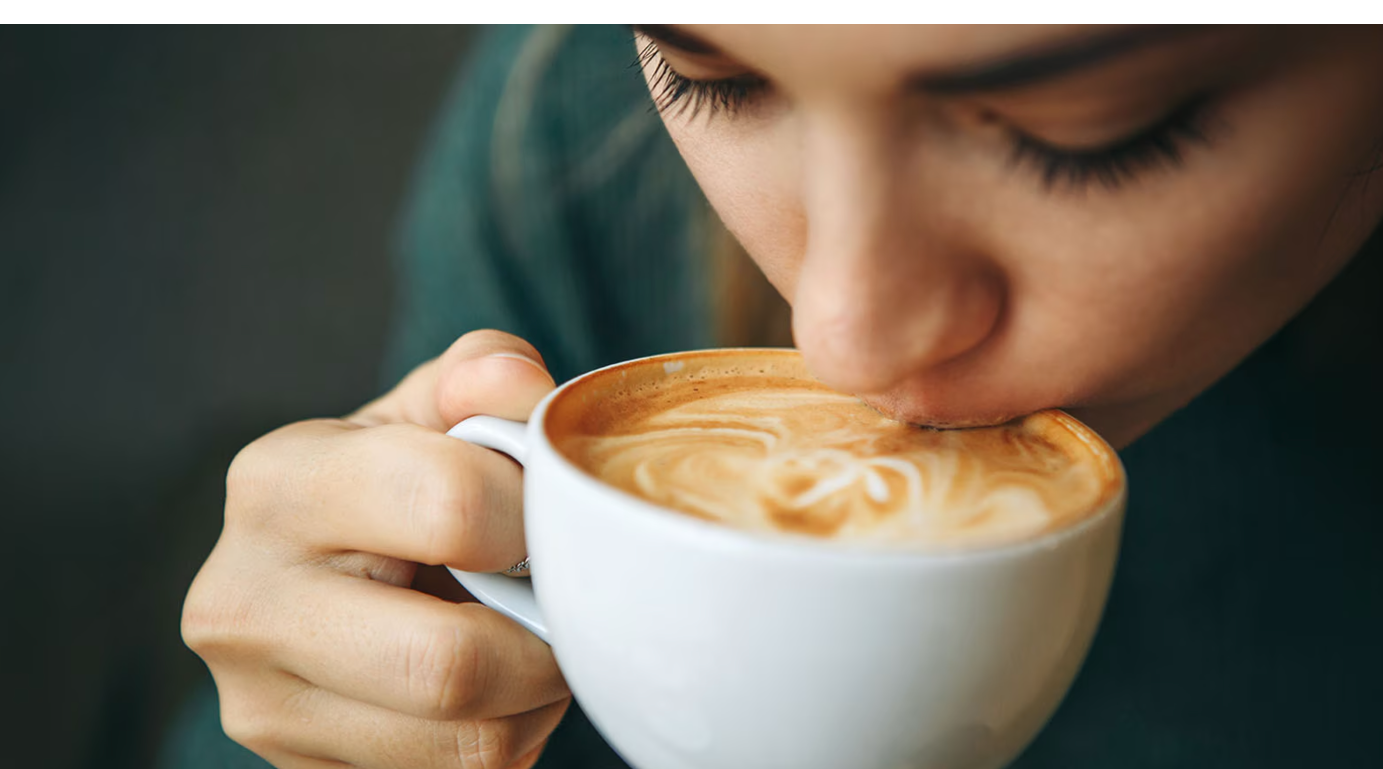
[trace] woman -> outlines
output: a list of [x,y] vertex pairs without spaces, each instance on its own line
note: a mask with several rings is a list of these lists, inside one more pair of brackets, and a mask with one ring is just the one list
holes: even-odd
[[[944,426],[984,425],[1047,407],[1066,407],[1121,447],[1133,484],[1123,559],[1100,636],[1069,698],[1018,767],[1362,765],[1371,759],[1363,735],[1383,679],[1379,568],[1371,562],[1379,521],[1367,481],[1377,455],[1368,400],[1378,382],[1371,296],[1383,184],[1383,36],[1377,29],[641,27],[629,30],[504,30],[491,39],[448,109],[412,200],[402,240],[402,312],[393,364],[405,377],[391,392],[344,419],[295,423],[252,443],[230,467],[224,534],[187,596],[183,635],[216,677],[225,732],[280,767],[526,767],[535,763],[570,701],[547,647],[514,624],[473,603],[451,603],[435,565],[499,572],[523,560],[518,468],[501,456],[442,436],[448,426],[478,412],[521,419],[557,380],[612,360],[674,349],[773,339],[784,321],[699,211],[700,193],[791,308],[792,337],[819,378],[907,421]],[[543,758],[543,766],[616,765],[572,719]],[[1348,264],[1352,273],[1304,309]]]

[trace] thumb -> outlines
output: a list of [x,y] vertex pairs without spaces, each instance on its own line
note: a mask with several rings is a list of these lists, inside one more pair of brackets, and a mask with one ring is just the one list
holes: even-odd
[[536,349],[523,339],[500,331],[485,330],[470,333],[457,340],[440,359],[436,392],[436,410],[447,428],[466,418],[481,414],[519,421],[526,420],[538,402],[556,386]]
[[441,356],[418,367],[389,393],[364,407],[351,417],[352,421],[368,425],[410,421],[443,432],[465,418],[482,414],[521,421],[526,420],[534,407],[556,385],[536,349],[519,337],[499,331],[480,330],[462,336]]

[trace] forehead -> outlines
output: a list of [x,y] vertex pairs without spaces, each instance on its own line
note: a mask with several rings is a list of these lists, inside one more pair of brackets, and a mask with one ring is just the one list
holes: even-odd
[[832,72],[874,70],[921,71],[961,67],[1082,39],[1117,27],[1094,25],[679,25],[678,29],[701,38],[742,63],[768,72],[788,69],[828,76]]

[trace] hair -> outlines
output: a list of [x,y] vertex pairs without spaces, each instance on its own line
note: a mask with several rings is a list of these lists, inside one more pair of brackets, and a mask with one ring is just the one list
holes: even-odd
[[[704,250],[702,262],[711,312],[708,321],[716,344],[728,347],[792,347],[789,305],[771,284],[701,196],[693,196],[688,217],[701,231],[694,241]],[[507,128],[496,132],[491,168],[497,210],[504,221],[499,222],[501,231],[508,234],[523,228],[519,181],[523,154],[521,139],[541,90],[538,85],[557,59],[559,51],[573,30],[568,25],[541,25],[534,28],[521,43],[504,85],[495,122]],[[599,156],[607,163],[632,162],[637,152],[647,148],[648,130],[663,131],[660,121],[647,119],[652,106],[651,96],[649,102],[633,105],[620,130],[608,138]]]
[[715,306],[716,338],[720,344],[730,347],[793,347],[790,306],[748,255],[745,250],[708,206],[705,225],[709,231],[704,241],[709,244],[708,263],[710,267]]

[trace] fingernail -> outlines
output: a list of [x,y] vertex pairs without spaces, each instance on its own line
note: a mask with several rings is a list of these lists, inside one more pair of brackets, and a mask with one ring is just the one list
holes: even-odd
[[527,356],[518,353],[508,352],[491,353],[488,357],[493,358],[503,358],[517,360],[527,363],[546,373],[545,367],[537,361]]

